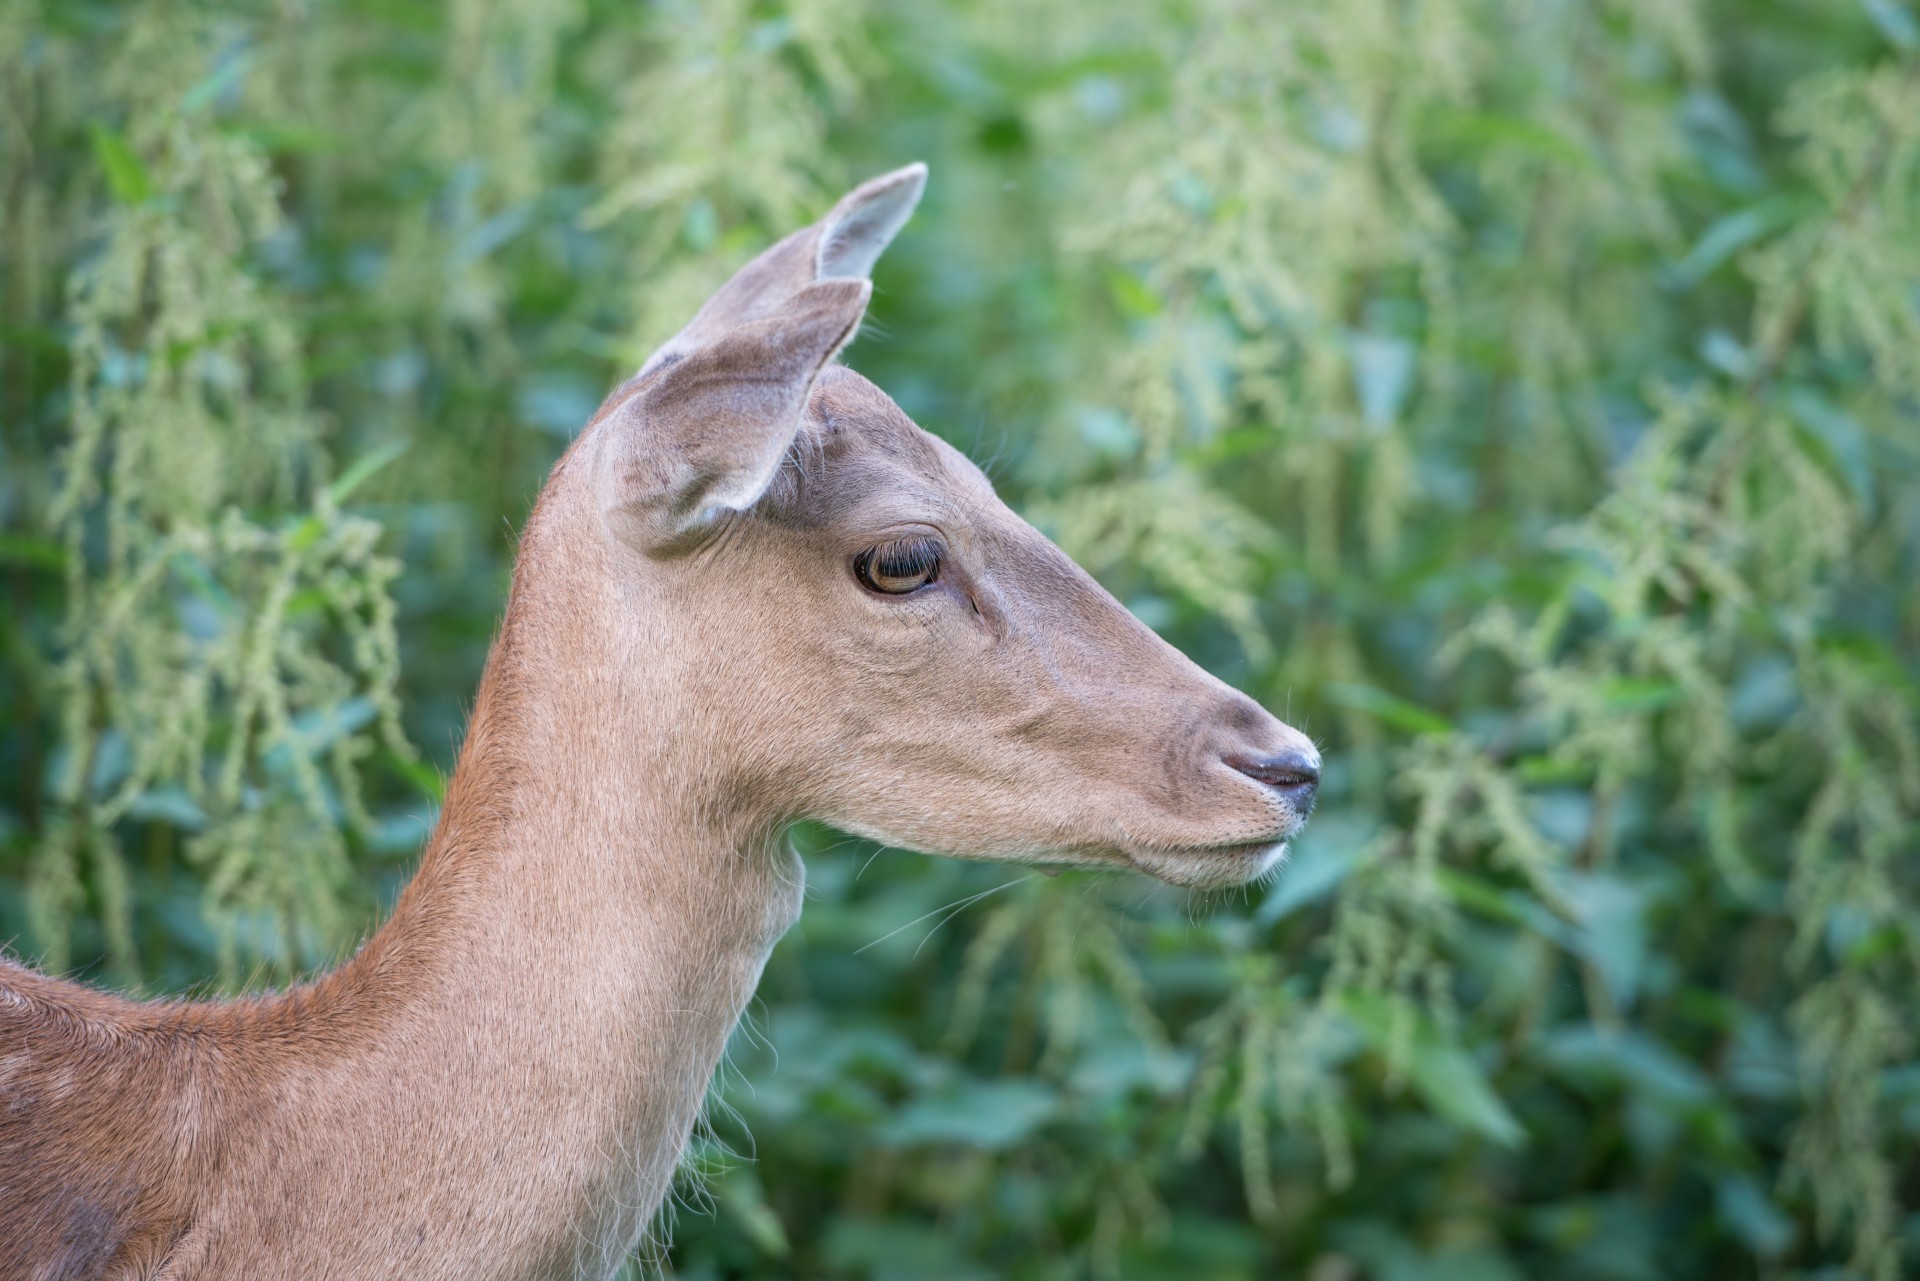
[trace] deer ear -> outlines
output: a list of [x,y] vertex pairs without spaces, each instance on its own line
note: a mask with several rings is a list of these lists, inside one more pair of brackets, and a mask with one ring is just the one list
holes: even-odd
[[688,326],[656,351],[639,371],[642,378],[676,357],[684,357],[738,327],[769,316],[797,292],[819,281],[844,278],[865,278],[880,255],[913,212],[925,187],[927,167],[916,163],[866,181],[842,197],[824,219],[783,239],[746,265],[705,303]]
[[924,163],[916,163],[870,180],[846,194],[815,228],[815,274],[818,279],[868,276],[876,261],[915,210],[923,192],[928,171]]
[[602,503],[617,528],[632,540],[652,549],[669,548],[728,512],[752,507],[772,482],[798,430],[811,388],[821,369],[849,342],[858,328],[872,289],[866,278],[824,280],[801,288],[768,314],[735,327],[670,363],[615,410],[607,426],[613,453],[603,471]]

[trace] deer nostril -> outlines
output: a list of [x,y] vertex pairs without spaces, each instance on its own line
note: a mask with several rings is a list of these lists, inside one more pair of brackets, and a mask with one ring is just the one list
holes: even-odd
[[1319,780],[1318,760],[1295,750],[1274,756],[1256,759],[1233,759],[1228,762],[1233,768],[1279,792],[1295,810],[1304,815],[1313,805]]

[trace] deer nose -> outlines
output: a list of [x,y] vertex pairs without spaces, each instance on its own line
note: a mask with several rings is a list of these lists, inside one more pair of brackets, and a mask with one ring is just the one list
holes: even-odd
[[1255,759],[1236,759],[1229,762],[1236,770],[1268,786],[1281,795],[1302,819],[1313,807],[1320,775],[1318,757],[1298,750],[1289,750],[1276,755]]

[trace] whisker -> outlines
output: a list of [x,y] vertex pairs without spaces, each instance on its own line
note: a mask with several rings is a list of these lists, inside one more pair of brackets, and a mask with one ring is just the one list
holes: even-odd
[[883,845],[876,848],[874,852],[862,864],[854,879],[857,882],[875,859],[892,847]]
[[[956,913],[973,903],[1014,885],[1034,879],[1034,874],[1028,874],[928,912],[902,925],[882,936],[855,950],[853,954],[857,955],[932,917],[949,912]],[[943,920],[934,927],[935,931],[947,921]]]

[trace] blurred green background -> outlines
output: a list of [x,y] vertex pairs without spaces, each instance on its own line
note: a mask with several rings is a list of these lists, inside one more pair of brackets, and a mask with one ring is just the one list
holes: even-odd
[[1004,493],[1167,637],[1322,741],[1329,762],[1319,815],[1276,884],[1200,903],[1127,877],[1023,877],[799,831],[812,885],[804,919],[774,954],[660,1265],[680,1277],[1308,1279],[1896,1278],[1920,1261],[1920,15],[1904,0],[977,0],[949,5],[878,0],[0,0],[0,937],[52,968],[149,994],[281,982],[340,956],[392,901],[429,826],[503,597],[514,535],[547,468],[598,401],[734,267],[864,176],[918,158],[933,166],[927,202],[877,270],[873,317],[848,359],[993,472]]

